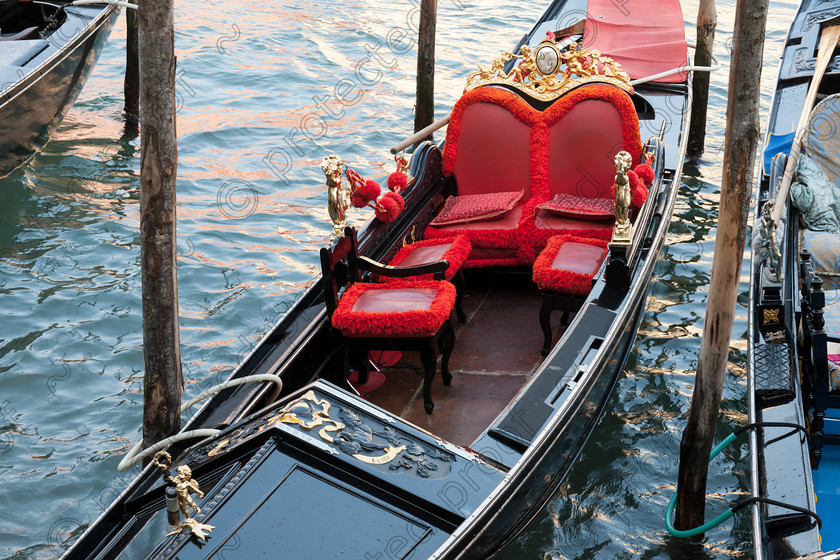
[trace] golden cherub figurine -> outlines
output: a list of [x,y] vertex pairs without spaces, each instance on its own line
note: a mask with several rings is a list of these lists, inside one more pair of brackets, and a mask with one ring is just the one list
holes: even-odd
[[200,513],[200,509],[192,498],[191,493],[197,494],[199,498],[203,498],[204,494],[199,488],[197,481],[193,479],[190,467],[183,465],[176,468],[177,476],[169,479],[175,484],[180,509],[187,518],[191,517],[188,508],[192,508],[196,515]]
[[350,188],[342,184],[342,179],[344,163],[337,155],[331,155],[324,158],[320,166],[326,176],[328,192],[328,212],[333,224],[333,235],[336,237],[342,237],[347,224],[346,219],[347,210],[350,206]]
[[201,511],[191,496],[192,492],[203,498],[204,494],[199,488],[198,482],[192,478],[192,472],[189,466],[183,465],[177,467],[175,477],[165,475],[172,461],[171,456],[165,451],[160,451],[155,456],[153,460],[156,465],[164,471],[164,476],[174,484],[179,506],[185,517],[183,521],[173,528],[168,535],[176,534],[187,528],[192,534],[202,541],[206,541],[207,536],[215,527],[211,525],[200,523],[190,516],[189,508],[193,509],[197,516]]
[[632,159],[629,153],[625,151],[620,151],[614,158],[616,167],[615,184],[616,190],[615,207],[614,205],[616,222],[614,239],[624,239],[628,237],[630,229],[629,214],[629,208],[631,200],[631,195],[630,186],[627,174],[632,164]]

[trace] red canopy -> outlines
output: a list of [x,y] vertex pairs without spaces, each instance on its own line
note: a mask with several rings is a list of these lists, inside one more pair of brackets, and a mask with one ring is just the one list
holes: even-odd
[[[589,49],[595,49],[619,62],[632,79],[642,78],[683,66],[687,63],[687,49],[685,37],[685,26],[679,0],[589,0],[583,46]],[[659,82],[682,82],[686,80],[686,73],[679,73],[655,80]]]

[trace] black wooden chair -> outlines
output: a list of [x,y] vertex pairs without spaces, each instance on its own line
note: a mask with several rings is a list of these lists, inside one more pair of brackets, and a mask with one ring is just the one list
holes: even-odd
[[[443,276],[449,265],[445,260],[414,267],[396,267],[384,265],[359,254],[355,230],[348,226],[344,238],[331,248],[322,248],[320,253],[324,282],[327,312],[333,328],[340,333],[351,365],[357,368],[360,383],[366,382],[368,369],[368,351],[375,350],[419,351],[424,369],[423,397],[425,412],[431,415],[434,406],[431,396],[431,387],[437,368],[436,346],[441,350],[441,376],[445,385],[450,385],[452,376],[447,365],[456,340],[453,323],[456,290],[452,284],[443,280]],[[398,282],[374,283],[362,282],[363,273],[406,279]],[[412,280],[411,277],[433,273],[434,280]]]

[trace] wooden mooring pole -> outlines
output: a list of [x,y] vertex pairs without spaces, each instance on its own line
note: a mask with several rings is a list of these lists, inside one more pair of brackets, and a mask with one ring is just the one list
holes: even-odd
[[725,374],[737,296],[740,285],[741,271],[747,229],[756,150],[760,138],[759,111],[759,90],[768,0],[738,0],[736,10],[734,36],[736,40],[732,51],[722,179],[717,230],[706,314],[688,423],[681,440],[677,508],[675,527],[681,531],[703,525],[709,454],[712,448]]
[[437,0],[422,0],[421,5],[419,30],[417,67],[416,105],[415,114],[415,132],[419,131],[433,123],[434,119],[434,84],[435,62],[435,44],[437,9]]
[[138,39],[137,10],[127,8],[125,12],[127,30],[126,45],[126,67],[124,81],[124,93],[125,101],[124,110],[126,122],[135,129],[140,117]]
[[[687,151],[688,155],[693,156],[700,155],[704,148],[710,78],[710,72],[696,72],[693,77],[692,88],[692,103]],[[696,51],[695,49],[694,66],[712,66],[712,57],[717,19],[715,0],[700,0],[697,19]]]
[[176,264],[176,219],[175,194],[177,159],[175,117],[176,103],[175,89],[174,14],[173,0],[143,1],[138,13],[141,119],[140,228],[144,362],[145,366],[143,438],[144,448],[177,432],[180,425],[180,394],[182,386],[179,333]]

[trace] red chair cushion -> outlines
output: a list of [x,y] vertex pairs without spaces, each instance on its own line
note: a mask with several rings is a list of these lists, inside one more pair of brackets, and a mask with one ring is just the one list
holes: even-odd
[[[465,236],[459,235],[452,238],[429,239],[416,242],[401,248],[388,265],[405,267],[420,265],[445,260],[450,264],[444,274],[445,280],[450,280],[463,265],[471,250],[471,244]],[[382,276],[379,281],[387,281],[391,282],[401,280],[396,278]],[[415,279],[433,280],[432,274],[415,277]]]
[[592,279],[597,272],[606,256],[608,242],[604,240],[567,236],[556,236],[551,239],[546,247],[537,258],[533,266],[533,279],[540,289],[575,296],[585,296],[591,291]]
[[606,219],[614,218],[614,209],[615,203],[613,199],[607,198],[593,198],[583,197],[565,194],[558,194],[551,200],[537,205],[536,210],[545,210],[563,216],[585,219],[605,220]]
[[454,286],[448,282],[419,280],[381,284],[357,283],[350,286],[341,298],[332,317],[332,325],[341,330],[342,334],[349,337],[415,337],[430,336],[437,332],[449,317],[455,303],[456,293]]
[[511,211],[517,204],[524,194],[523,190],[509,192],[493,192],[480,194],[453,196],[448,199],[440,213],[429,224],[435,227],[486,221],[498,218]]

